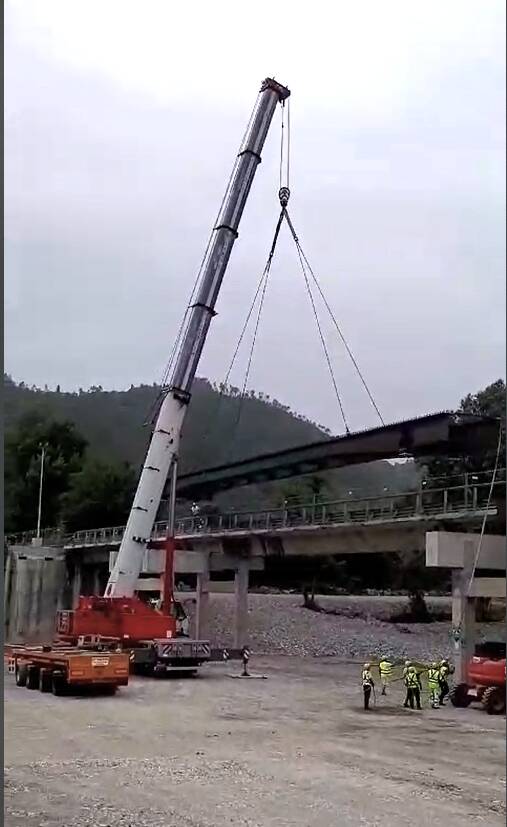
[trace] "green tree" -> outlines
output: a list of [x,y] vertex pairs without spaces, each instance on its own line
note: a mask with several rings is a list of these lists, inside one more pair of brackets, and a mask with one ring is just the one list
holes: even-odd
[[42,509],[42,526],[56,526],[60,518],[60,498],[68,487],[71,475],[81,469],[87,444],[71,422],[51,420],[40,412],[34,411],[24,415],[5,435],[5,531],[20,531],[35,528],[37,517],[42,446],[45,445],[45,452]]
[[107,463],[92,459],[87,461],[81,470],[72,476],[68,491],[63,495],[61,516],[66,529],[71,531],[118,525],[122,525],[127,521],[135,489],[136,479],[133,468],[128,463],[118,464]]
[[[494,417],[500,419],[501,435],[501,440],[499,466],[503,467],[505,463],[506,390],[505,380],[499,379],[474,394],[467,394],[461,401],[458,412]],[[441,457],[430,460],[417,461],[419,465],[425,468],[426,478],[435,482],[446,477],[463,475],[465,472],[476,473],[494,468],[497,449],[496,443],[491,449],[480,455],[453,458]]]

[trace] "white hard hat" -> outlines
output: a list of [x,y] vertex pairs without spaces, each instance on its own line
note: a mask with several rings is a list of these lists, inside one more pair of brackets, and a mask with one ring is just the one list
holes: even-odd
[[370,667],[370,663],[365,663],[364,665],[364,669],[369,669]]

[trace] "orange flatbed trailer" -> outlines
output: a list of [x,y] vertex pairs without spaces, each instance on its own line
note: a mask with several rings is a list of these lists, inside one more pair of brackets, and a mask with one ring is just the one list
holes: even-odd
[[8,671],[15,675],[16,685],[60,695],[71,693],[73,689],[88,687],[101,688],[104,692],[113,693],[120,686],[128,686],[129,674],[129,652],[94,651],[80,649],[74,646],[26,646],[6,645],[4,651],[4,656],[8,666]]

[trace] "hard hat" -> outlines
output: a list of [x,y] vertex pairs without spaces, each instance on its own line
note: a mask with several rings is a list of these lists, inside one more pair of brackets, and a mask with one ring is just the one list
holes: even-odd
[[438,663],[436,662],[433,662],[431,665],[433,669],[438,668]]
[[444,659],[440,661],[440,665],[442,666],[447,664],[449,662],[445,659]]
[[370,667],[370,663],[365,663],[364,665],[364,669],[369,669]]
[[405,666],[409,666],[407,667],[411,666],[411,661],[407,660],[405,662]]
[[415,673],[416,672],[415,667],[411,666],[409,669],[410,674],[411,673]]

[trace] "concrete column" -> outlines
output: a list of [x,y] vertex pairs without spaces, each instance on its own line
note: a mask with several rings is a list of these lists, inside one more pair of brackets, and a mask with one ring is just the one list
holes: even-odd
[[97,596],[101,596],[102,592],[101,588],[100,567],[99,565],[96,565],[94,569],[93,576],[93,585],[92,594]]
[[463,568],[455,569],[452,573],[452,623],[453,631],[460,631],[460,638],[454,641],[454,651],[455,683],[466,682],[467,665],[474,652],[475,646],[475,598],[466,596],[473,570],[474,558],[474,542],[464,541],[464,551]]
[[4,622],[5,638],[8,642],[12,619],[11,616],[13,589],[13,556],[10,549],[6,548],[4,552],[6,555],[4,581]]
[[29,607],[29,601],[31,589],[31,583],[26,559],[19,559],[19,555],[16,562],[16,582],[15,605],[14,620],[12,632],[12,640],[15,642],[24,642],[27,628],[27,604]]
[[196,604],[195,637],[198,639],[207,639],[208,635],[209,594],[210,573],[209,572],[209,555],[205,554],[203,558],[204,563],[203,570],[197,574],[196,599]]
[[41,630],[41,605],[43,600],[45,560],[31,560],[27,562],[32,572],[31,592],[30,593],[29,604],[27,607],[27,632],[30,636],[30,640],[35,642],[39,637]]
[[81,593],[82,585],[82,568],[79,562],[75,562],[73,581],[72,586],[72,592],[73,598],[72,602],[72,606],[74,609],[77,605],[78,600]]
[[249,569],[248,560],[240,561],[235,574],[235,615],[234,638],[234,648],[241,648],[247,645],[248,629],[248,599]]

